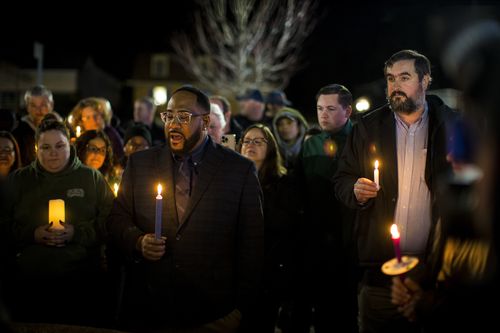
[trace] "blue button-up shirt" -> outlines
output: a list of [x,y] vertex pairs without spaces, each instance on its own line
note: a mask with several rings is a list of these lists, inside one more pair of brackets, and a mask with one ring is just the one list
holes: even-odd
[[426,102],[423,114],[419,120],[409,126],[405,124],[401,118],[395,113],[397,140],[398,187],[398,198],[395,212],[394,221],[398,226],[401,235],[400,248],[404,254],[418,255],[424,253],[431,225],[431,201],[430,192],[425,181],[425,172],[427,151],[428,127],[428,107]]

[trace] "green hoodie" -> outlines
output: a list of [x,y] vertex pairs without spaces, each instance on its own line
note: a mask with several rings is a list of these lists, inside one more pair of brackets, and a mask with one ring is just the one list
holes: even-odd
[[[68,166],[59,173],[50,173],[43,169],[36,159],[30,165],[16,171],[9,178],[8,182],[9,196],[0,222],[12,232],[12,240],[15,245],[17,266],[19,273],[45,277],[58,276],[68,273],[78,273],[89,267],[99,264],[99,247],[104,236],[104,222],[111,208],[113,197],[111,190],[100,173],[82,164],[72,149]],[[34,232],[37,227],[48,223],[48,202],[52,199],[64,199],[66,223],[74,225],[74,236],[71,242],[64,247],[53,247],[34,243]]]

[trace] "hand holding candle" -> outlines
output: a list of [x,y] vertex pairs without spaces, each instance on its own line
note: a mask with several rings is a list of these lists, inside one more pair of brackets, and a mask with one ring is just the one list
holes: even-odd
[[376,160],[374,166],[374,181],[376,184],[378,189],[379,187],[379,162],[380,161]]
[[394,248],[395,253],[398,263],[402,262],[401,261],[400,241],[400,234],[398,230],[398,228],[396,224],[392,224],[390,232],[391,232]]
[[157,240],[161,239],[162,221],[162,195],[161,197],[162,188],[161,184],[158,184],[157,191],[158,191],[158,195],[156,197],[156,205],[155,226],[155,237]]
[[56,199],[54,200],[49,200],[48,220],[48,224],[52,222],[52,229],[57,230],[63,230],[64,228],[62,224],[59,222],[65,222],[65,204],[64,200],[60,199]]
[[411,270],[418,264],[419,260],[417,257],[409,256],[402,256],[400,248],[400,234],[398,228],[396,224],[392,224],[390,230],[394,247],[396,258],[393,258],[387,261],[382,265],[381,269],[384,274],[392,276],[399,276],[403,281],[406,277],[406,274]]

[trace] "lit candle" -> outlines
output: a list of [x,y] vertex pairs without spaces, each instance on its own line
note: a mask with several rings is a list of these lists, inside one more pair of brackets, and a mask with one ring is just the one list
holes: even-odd
[[379,185],[379,164],[378,160],[375,161],[374,176],[374,181],[376,184],[378,189]]
[[390,230],[393,242],[395,254],[398,261],[399,262],[401,262],[400,240],[400,234],[398,230],[398,228],[396,224],[392,224],[391,228]]
[[158,194],[156,197],[156,205],[155,226],[155,238],[157,239],[161,239],[162,219],[162,198],[161,194],[162,188],[161,184],[158,184],[157,191],[158,189]]
[[76,137],[78,138],[81,134],[81,128],[80,126],[76,126]]
[[57,199],[53,200],[49,200],[48,223],[52,222],[52,228],[56,230],[63,230],[64,228],[60,223],[60,221],[65,222],[65,204],[64,200],[60,199]]
[[115,197],[117,197],[119,188],[119,185],[116,183],[113,184],[114,193]]

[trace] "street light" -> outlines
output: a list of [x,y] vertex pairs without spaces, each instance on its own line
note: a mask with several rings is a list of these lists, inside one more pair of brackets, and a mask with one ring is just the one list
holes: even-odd
[[357,99],[355,103],[355,107],[358,112],[364,112],[370,109],[370,101],[365,97],[361,97]]

